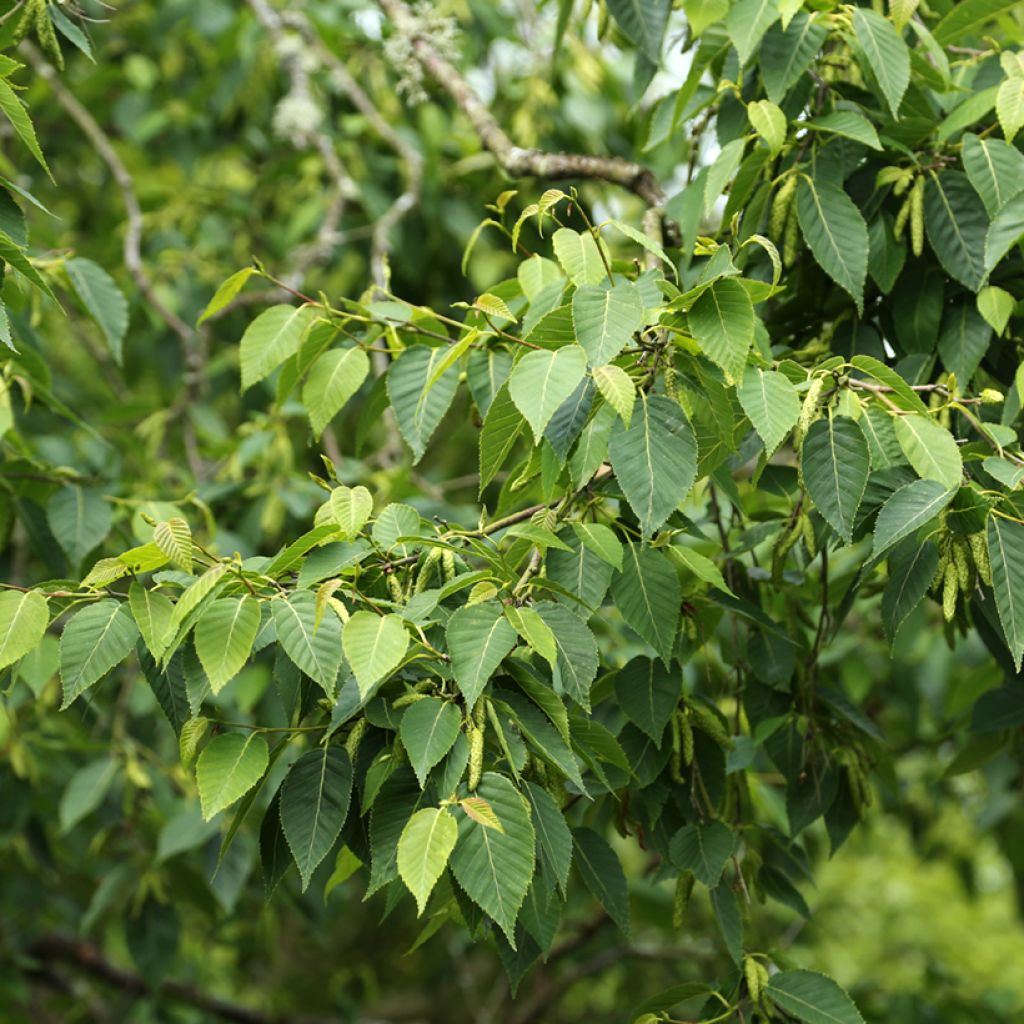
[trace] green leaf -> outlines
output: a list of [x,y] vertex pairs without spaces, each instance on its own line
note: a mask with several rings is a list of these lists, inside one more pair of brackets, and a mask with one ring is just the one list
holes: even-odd
[[500,602],[488,601],[479,604],[463,606],[455,611],[449,620],[446,629],[447,642],[454,678],[465,699],[468,712],[472,711],[488,680],[516,644],[517,633],[505,617]]
[[711,821],[704,825],[687,825],[677,831],[672,838],[670,845],[670,856],[673,864],[681,870],[690,870],[698,880],[711,889],[717,886],[725,866],[736,849],[736,836],[730,828],[721,822]]
[[400,617],[393,614],[381,616],[369,611],[362,610],[354,613],[344,627],[343,635],[344,653],[355,675],[360,694],[365,701],[377,684],[389,676],[400,664],[408,647],[409,637]]
[[855,7],[852,12],[854,33],[870,69],[880,86],[894,118],[898,118],[898,111],[910,80],[910,53],[905,43],[890,21],[870,8]]
[[656,650],[664,662],[669,663],[675,643],[680,617],[681,591],[676,573],[666,555],[655,549],[640,545],[626,544],[623,569],[612,582],[612,594],[625,622]]
[[932,31],[937,42],[944,46],[956,42],[966,36],[975,32],[987,22],[1016,7],[1014,0],[959,0],[939,22]]
[[625,370],[615,365],[594,367],[592,373],[593,379],[603,397],[620,416],[626,428],[630,427],[636,396],[636,390],[633,381]]
[[400,727],[400,736],[421,787],[425,787],[427,776],[431,769],[445,757],[454,744],[460,732],[462,717],[455,704],[435,697],[425,697],[409,706],[403,715]]
[[722,277],[702,293],[690,310],[688,316],[689,328],[701,351],[724,372],[728,381],[733,383],[742,377],[748,354],[754,339],[755,320],[752,302],[746,289],[737,281]]
[[672,545],[666,549],[672,560],[677,563],[686,571],[693,574],[699,579],[728,594],[732,592],[718,567],[712,560],[689,548],[681,545]]
[[747,140],[741,137],[725,144],[708,169],[704,190],[704,216],[709,217],[716,202],[723,193],[727,185],[734,177],[740,165]]
[[665,729],[674,712],[682,694],[682,675],[665,667],[661,662],[645,657],[638,657],[633,659],[616,674],[614,687],[617,702],[624,715],[643,732],[660,748]]
[[827,36],[827,29],[820,18],[799,10],[785,29],[780,23],[773,24],[764,35],[759,54],[759,62],[768,98],[776,103],[781,103],[789,90],[798,80],[814,58]]
[[527,423],[510,397],[507,382],[499,388],[485,416],[479,442],[480,492],[488,485],[504,464]]
[[118,768],[117,761],[110,757],[103,757],[84,766],[73,775],[61,796],[58,811],[58,816],[61,833],[66,833],[100,806],[117,774]]
[[1019,131],[1024,125],[1024,78],[1015,75],[1008,78],[1000,84],[996,98],[996,108],[997,116],[1007,142],[1011,143]]
[[0,592],[0,670],[14,663],[34,649],[44,637],[49,620],[48,603],[46,597],[38,591],[22,592],[10,590]]
[[987,524],[987,545],[997,610],[1005,639],[1018,673],[1024,656],[1024,525],[993,514]]
[[459,829],[455,819],[446,808],[424,808],[410,817],[400,836],[397,849],[397,869],[403,882],[415,898],[420,917],[425,909],[430,895],[445,869],[458,839]]
[[40,165],[53,182],[54,180],[38,142],[33,124],[25,107],[11,86],[4,78],[0,78],[0,108],[10,121],[15,130]]
[[121,290],[107,272],[91,260],[77,257],[65,261],[64,266],[73,287],[86,310],[99,326],[116,364],[121,367],[123,361],[123,344],[129,323],[128,302]]
[[822,974],[806,970],[780,971],[770,978],[766,990],[772,1001],[785,1011],[807,1024],[864,1024],[863,1018],[845,991],[832,979]]
[[925,194],[925,226],[929,241],[942,265],[950,275],[972,291],[978,291],[985,277],[986,271],[984,261],[986,235],[989,227],[984,205],[966,176],[958,171],[947,170],[929,178]]
[[324,616],[316,625],[316,596],[307,589],[292,592],[286,599],[275,599],[271,604],[278,641],[288,657],[299,669],[318,683],[328,696],[333,696],[342,658],[341,624],[334,614]]
[[808,494],[825,519],[847,543],[851,542],[857,512],[866,487],[870,469],[870,460],[867,442],[858,424],[848,417],[838,416],[817,420],[811,426],[804,441],[801,456],[801,471]]
[[779,17],[778,0],[738,0],[731,4],[725,24],[730,39],[737,50],[741,67],[747,63],[768,29]]
[[111,507],[97,491],[73,485],[68,485],[55,492],[47,504],[47,521],[51,531],[66,554],[72,566],[77,569],[89,554],[103,541],[110,531],[112,520]]
[[348,815],[353,781],[352,765],[346,749],[340,746],[328,746],[307,751],[290,768],[281,786],[279,811],[282,829],[300,874],[303,892],[308,888],[313,872],[330,851],[338,837]]
[[234,273],[219,286],[197,321],[197,326],[226,307],[239,294],[255,271],[255,267],[246,267]]
[[759,100],[747,104],[747,115],[751,124],[768,145],[770,152],[773,156],[780,152],[786,141],[788,125],[786,117],[782,110],[774,103],[769,100]]
[[817,131],[839,135],[861,143],[880,152],[882,147],[874,126],[861,114],[848,110],[841,110],[814,118],[806,124],[807,128]]
[[436,371],[447,355],[447,349],[417,345],[406,350],[389,368],[386,382],[387,392],[401,432],[413,452],[415,463],[423,457],[428,443],[450,407],[458,388],[459,372],[458,365],[450,366],[434,383],[430,383]]
[[552,351],[544,350],[531,351],[514,366],[508,384],[510,397],[531,427],[536,445],[540,443],[544,430],[561,404],[571,396],[583,378],[587,368],[587,355],[579,345],[569,345]]
[[958,446],[951,433],[929,417],[919,415],[897,416],[894,421],[895,433],[902,449],[908,460],[920,477],[939,481],[947,489],[959,487],[963,476],[963,460]]
[[66,708],[129,654],[138,636],[138,631],[126,604],[112,599],[105,599],[81,608],[66,625],[60,639],[60,671],[63,687],[62,711]]
[[860,311],[863,306],[863,293],[867,270],[869,242],[866,224],[858,208],[841,187],[829,181],[812,179],[802,174],[797,184],[796,207],[800,228],[816,260],[829,276],[852,296]]
[[766,455],[770,457],[797,422],[800,413],[801,401],[796,388],[784,374],[770,370],[766,371],[756,367],[749,367],[743,375],[743,379],[736,392],[741,406],[763,443]]
[[331,421],[357,392],[369,374],[370,366],[369,358],[363,349],[354,347],[343,349],[333,349],[321,355],[311,369],[303,387],[302,401],[308,412],[314,436],[318,439]]
[[628,937],[630,928],[630,907],[627,881],[620,862],[613,849],[601,835],[589,828],[577,828],[572,830],[576,864],[584,884],[624,934]]
[[621,569],[623,560],[622,545],[611,528],[602,524],[593,523],[573,522],[572,527],[583,545],[609,565],[617,569]]
[[1007,202],[1024,190],[1024,155],[1014,147],[1001,140],[992,138],[982,138],[972,133],[963,135],[962,154],[963,164],[970,182],[982,200],[989,217],[994,217]]
[[897,490],[887,499],[877,517],[874,536],[873,557],[877,557],[896,543],[936,517],[951,500],[956,492],[933,479],[920,479],[905,485]]
[[662,42],[667,24],[671,6],[671,0],[608,0],[607,5],[609,13],[613,16],[624,33],[653,64],[657,65],[660,60]]
[[644,536],[649,536],[659,529],[687,495],[697,476],[697,443],[695,435],[678,402],[660,395],[648,397],[640,394],[630,426],[619,420],[615,422],[609,442],[609,458],[616,477],[639,521]]
[[535,857],[535,832],[526,802],[510,781],[497,773],[484,773],[475,794],[488,802],[501,823],[503,831],[478,824],[467,815],[460,820],[458,841],[450,860],[452,873],[468,897],[498,924],[511,945],[515,948],[515,923],[534,873]]
[[990,273],[1010,250],[1015,245],[1024,237],[1024,193],[1021,193],[1006,203],[990,223],[985,239],[985,270]]
[[329,499],[329,507],[331,516],[340,529],[341,540],[350,541],[356,538],[371,516],[373,509],[373,499],[369,491],[361,485],[351,488],[343,485],[332,489]]
[[189,524],[182,518],[175,517],[155,524],[153,535],[153,541],[157,547],[175,567],[186,573],[192,574],[192,542]]
[[504,609],[504,614],[519,636],[551,665],[554,670],[557,666],[557,646],[553,632],[534,607],[525,606],[519,607],[508,604]]
[[289,305],[275,305],[264,311],[251,322],[244,333],[240,343],[241,387],[243,392],[269,375],[282,363],[297,352],[302,339],[318,314],[313,306],[294,307]]
[[598,285],[583,285],[576,289],[572,302],[572,318],[577,341],[585,351],[591,366],[602,366],[612,361],[630,341],[633,335],[643,324],[644,308],[637,286],[630,282],[623,282],[609,288]]
[[259,733],[254,732],[245,737],[240,733],[223,733],[214,737],[199,756],[196,768],[196,778],[203,818],[208,821],[215,815],[241,798],[261,780],[269,764],[269,753],[266,741]]
[[888,579],[883,594],[881,606],[882,622],[891,646],[901,625],[926,595],[938,565],[939,555],[937,546],[929,541],[919,544],[908,538],[894,550],[890,558]]
[[535,607],[538,613],[551,630],[556,644],[556,661],[553,677],[554,688],[557,693],[565,693],[587,711],[590,707],[590,689],[599,668],[598,648],[593,633],[578,615],[564,605],[550,602],[539,602]]
[[967,387],[989,347],[992,332],[989,325],[976,309],[965,302],[946,309],[943,316],[942,326],[937,348],[944,367],[955,375],[961,387]]
[[600,283],[606,279],[605,265],[596,241],[590,232],[579,232],[566,228],[560,228],[552,235],[552,247],[559,262],[572,283],[577,286]]
[[999,337],[1003,334],[1016,305],[1016,300],[1012,295],[1003,289],[996,286],[987,286],[978,293],[977,300],[977,310]]
[[209,680],[214,696],[245,666],[260,626],[261,614],[259,600],[249,595],[239,597],[227,597],[216,599],[206,607],[197,622],[194,635],[196,652]]
[[573,851],[572,835],[561,810],[548,792],[535,783],[525,782],[525,794],[531,807],[538,845],[538,854],[543,870],[559,887],[564,895],[567,891]]

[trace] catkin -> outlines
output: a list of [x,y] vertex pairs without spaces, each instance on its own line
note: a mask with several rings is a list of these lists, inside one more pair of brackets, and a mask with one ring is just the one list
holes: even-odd
[[955,616],[957,601],[959,577],[954,561],[951,559],[947,565],[945,572],[942,600],[943,614],[946,622],[951,622]]
[[446,582],[452,580],[456,574],[455,554],[449,549],[444,549],[442,556],[442,566],[444,578]]
[[48,6],[45,2],[41,2],[36,5],[35,12],[35,29],[37,37],[44,52],[60,71],[64,71],[64,62],[62,52],[56,34],[53,23],[49,15]]
[[746,956],[743,963],[745,979],[749,996],[756,1003],[760,997],[761,987],[761,977],[757,967],[757,962],[752,956]]
[[989,586],[992,586],[991,565],[989,559],[986,540],[983,533],[979,532],[969,535],[968,541],[975,567],[982,582]]
[[688,712],[685,708],[677,711],[676,715],[679,725],[682,743],[683,761],[688,767],[693,764],[694,756],[694,735]]
[[903,203],[897,214],[894,225],[894,236],[897,242],[901,241],[910,215],[912,197],[909,196]]
[[485,736],[484,729],[473,724],[469,726],[469,735],[470,747],[468,785],[469,791],[475,791],[480,781],[482,775],[484,756],[484,746]]
[[795,207],[791,206],[786,222],[783,240],[783,264],[788,267],[795,262],[798,252],[799,243],[798,222]]
[[367,720],[364,716],[356,721],[350,731],[346,740],[345,746],[351,760],[354,761],[358,752],[359,746],[367,728]]
[[442,557],[442,549],[438,548],[432,548],[422,563],[415,582],[413,592],[417,594],[421,593],[429,587],[433,570]]
[[812,381],[803,401],[795,433],[798,444],[802,444],[803,438],[810,426],[817,412],[819,402],[825,386],[825,377],[816,377]]
[[673,715],[670,721],[671,741],[670,772],[671,779],[675,782],[681,784],[685,781],[681,773],[682,757],[680,729],[678,715]]
[[771,237],[777,239],[781,238],[786,227],[792,199],[795,191],[797,180],[796,176],[791,176],[782,183],[774,196],[769,219],[769,230]]
[[911,239],[912,252],[915,257],[921,256],[923,252],[924,236],[924,177],[917,177],[910,195],[911,209],[910,213]]
[[960,538],[956,538],[952,544],[952,558],[957,572],[959,588],[965,592],[970,589],[970,565],[967,554],[967,543]]
[[673,929],[678,929],[682,926],[683,920],[695,883],[695,875],[690,871],[685,871],[678,876],[674,893],[672,923]]
[[404,596],[401,585],[395,573],[387,573],[387,585],[393,601],[398,604],[404,603]]

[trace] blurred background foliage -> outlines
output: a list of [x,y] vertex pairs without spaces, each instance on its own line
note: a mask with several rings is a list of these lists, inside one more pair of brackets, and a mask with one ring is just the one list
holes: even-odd
[[[467,282],[459,259],[488,202],[508,186],[465,118],[438,94],[409,105],[395,86],[409,72],[383,55],[381,13],[361,0],[311,0],[295,7],[317,44],[308,50],[306,106],[299,105],[290,55],[259,16],[261,5],[223,0],[125,0],[110,6],[82,0],[80,24],[96,60],[64,41],[67,66],[55,83],[42,73],[38,51],[21,81],[56,182],[50,183],[5,130],[0,169],[37,196],[53,215],[30,210],[31,248],[41,258],[85,257],[109,271],[128,298],[130,323],[120,367],[94,324],[65,300],[66,315],[8,282],[4,292],[37,384],[45,381],[69,415],[36,400],[4,438],[0,476],[19,485],[0,492],[0,578],[19,583],[74,574],[40,514],[55,483],[80,479],[100,488],[114,511],[110,547],[127,546],[153,501],[175,501],[217,551],[270,552],[305,527],[319,498],[306,473],[321,468],[302,409],[272,406],[269,387],[238,394],[237,340],[253,312],[250,300],[194,331],[195,318],[226,275],[257,257],[274,276],[309,294],[356,296],[383,274],[402,297],[440,307],[472,296],[507,273],[513,259],[497,235],[481,235]],[[420,931],[409,906],[360,901],[360,886],[313,887],[303,896],[292,878],[266,903],[256,861],[256,835],[243,829],[219,869],[220,824],[203,824],[173,739],[149,691],[127,675],[115,697],[56,716],[56,640],[51,636],[0,697],[0,1014],[8,1021],[440,1021],[449,1022],[622,1021],[647,993],[728,970],[707,906],[695,900],[678,932],[665,928],[672,888],[646,882],[643,852],[624,842],[618,850],[634,880],[634,937],[628,947],[578,890],[553,953],[514,1001],[495,951],[452,931],[410,952]],[[854,614],[823,664],[854,699],[871,709],[896,756],[868,824],[831,861],[822,823],[809,832],[817,880],[801,890],[814,915],[809,922],[774,905],[761,922],[795,959],[848,985],[868,1021],[937,1024],[1024,1020],[1024,862],[1019,770],[1005,747],[996,755],[961,742],[976,697],[1002,678],[978,642],[948,651],[930,606],[903,628],[892,662],[876,623]],[[599,43],[592,19],[573,21],[555,61],[551,50],[559,4],[516,0],[438,0],[434,13],[454,24],[453,55],[519,145],[640,157],[677,188],[715,152],[699,132],[663,133],[655,114],[685,73],[685,13],[673,11],[664,68],[639,96],[632,52],[612,28]],[[474,507],[474,428],[466,406],[445,420],[450,436],[413,471],[376,442],[362,459],[350,439],[382,428],[343,414],[323,444],[351,481],[456,521]],[[152,296],[124,260],[125,188],[61,93],[92,120],[127,172],[141,211],[141,255]],[[224,696],[238,716],[275,703],[268,669],[256,664]],[[583,196],[601,209],[638,221],[639,200],[590,183]],[[373,229],[404,193],[410,206],[390,227],[386,252]],[[153,295],[187,327],[178,333],[154,310]],[[33,507],[12,531],[13,502]]]

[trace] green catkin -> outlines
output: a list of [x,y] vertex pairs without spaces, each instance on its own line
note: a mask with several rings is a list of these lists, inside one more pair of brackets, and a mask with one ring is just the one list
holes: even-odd
[[347,737],[345,746],[351,760],[355,760],[362,739],[366,731],[368,722],[366,718],[360,718],[354,724]]
[[454,553],[450,550],[444,548],[442,556],[442,566],[444,578],[446,582],[450,581],[456,576],[456,566]]
[[392,599],[395,603],[400,604],[404,603],[404,596],[401,585],[395,573],[388,573],[386,578],[389,591]]
[[471,792],[476,790],[482,775],[484,756],[484,746],[485,736],[484,729],[473,724],[468,729],[470,746],[468,788]]
[[686,871],[678,876],[675,889],[673,903],[672,925],[674,929],[679,929],[682,925],[684,917],[695,883],[695,877],[691,871]]
[[939,543],[940,557],[934,574],[931,582],[930,589],[936,589],[941,585],[945,578],[946,570],[950,562],[949,535],[945,534]]
[[816,540],[812,523],[809,515],[802,511],[799,519],[806,551],[811,558],[816,554]]
[[37,37],[44,52],[59,70],[64,71],[64,60],[53,23],[48,12],[48,6],[45,2],[41,2],[36,5],[34,25]]
[[786,226],[791,203],[797,183],[797,176],[790,176],[781,184],[774,197],[771,209],[769,223],[769,233],[773,239],[781,239]]
[[609,10],[604,0],[599,0],[599,4],[597,34],[599,39],[603,40],[609,27]]
[[11,46],[21,41],[38,18],[40,9],[45,10],[45,0],[28,0],[17,23],[11,35]]
[[678,375],[675,367],[672,361],[668,360],[665,366],[663,376],[663,384],[666,395],[674,400],[678,401],[679,394],[678,387]]
[[761,986],[761,979],[759,971],[757,969],[757,962],[752,956],[746,956],[743,963],[745,980],[746,982],[748,993],[752,1001],[757,1002],[760,996]]
[[901,207],[897,214],[894,225],[894,236],[897,242],[902,240],[909,217],[911,209],[912,197],[908,196]]
[[802,444],[803,439],[817,412],[819,402],[825,387],[825,377],[816,377],[811,382],[802,404],[795,433],[795,438],[798,444]]
[[676,712],[676,717],[678,721],[682,743],[683,761],[688,768],[692,764],[694,759],[694,737],[692,725],[690,721],[689,714],[686,709],[681,709]]
[[915,257],[919,257],[923,254],[924,236],[924,177],[918,177],[910,194],[911,211],[910,216],[912,253]]
[[432,573],[434,568],[440,560],[442,555],[442,549],[438,548],[432,548],[422,563],[415,582],[413,590],[414,594],[418,594],[428,589],[431,579]]
[[970,563],[968,557],[968,545],[962,538],[956,538],[951,545],[952,557],[957,573],[959,588],[966,593],[970,588]]
[[799,249],[799,241],[798,222],[795,210],[795,206],[791,206],[786,222],[783,240],[783,264],[789,268],[796,260]]
[[391,708],[396,709],[416,703],[428,696],[428,694],[421,692],[411,692],[403,695],[394,700]]
[[681,784],[685,781],[681,772],[682,756],[680,729],[678,715],[673,715],[670,721],[671,737],[670,776],[674,782]]
[[942,599],[942,606],[945,622],[951,622],[955,616],[959,586],[959,578],[954,562],[950,559],[945,571]]
[[976,570],[983,583],[988,586],[992,585],[991,567],[985,538],[982,532],[969,535],[968,540]]

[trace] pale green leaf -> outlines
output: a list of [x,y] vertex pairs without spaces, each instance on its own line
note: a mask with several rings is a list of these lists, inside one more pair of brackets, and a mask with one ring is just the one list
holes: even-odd
[[0,671],[12,664],[34,649],[43,638],[49,621],[48,603],[46,597],[38,591],[23,592],[11,590],[0,591]]
[[623,282],[609,288],[598,285],[584,285],[577,288],[572,300],[572,316],[576,339],[585,351],[591,366],[601,366],[612,361],[631,340],[633,335],[643,324],[644,308],[637,286],[630,282]]
[[938,481],[947,489],[959,487],[963,476],[963,460],[956,442],[951,433],[930,417],[917,415],[895,417],[894,425],[897,438],[906,457],[920,477]]
[[269,753],[266,741],[260,734],[254,732],[244,737],[241,733],[223,733],[213,738],[200,755],[196,768],[196,778],[203,818],[208,821],[216,814],[240,799],[261,780],[269,765]]
[[355,675],[361,696],[365,699],[377,684],[389,676],[400,664],[407,650],[409,637],[399,616],[392,614],[381,616],[369,611],[362,610],[354,613],[344,627],[343,635],[344,653]]
[[196,623],[194,636],[196,652],[209,680],[214,696],[245,666],[260,626],[261,615],[259,600],[249,595],[238,597],[225,597],[214,600],[206,607]]
[[333,696],[342,658],[341,625],[336,615],[324,616],[320,623],[316,625],[316,596],[307,589],[291,593],[286,599],[276,599],[271,604],[277,637],[286,655],[299,669],[318,683],[329,696]]
[[425,909],[430,895],[445,869],[458,840],[459,828],[454,818],[446,808],[423,808],[410,817],[400,836],[397,849],[397,867],[399,875],[416,900],[419,916]]
[[317,310],[311,306],[294,307],[289,305],[276,305],[264,311],[252,321],[244,333],[240,345],[241,385],[243,392],[265,378],[287,359],[296,353],[305,334],[317,315]]
[[464,606],[455,611],[449,620],[446,629],[447,642],[454,678],[465,699],[468,711],[473,709],[488,680],[516,644],[517,633],[505,617],[500,602],[489,601],[483,603]]
[[461,730],[462,716],[454,703],[428,696],[410,705],[405,711],[402,717],[399,734],[421,787],[425,786],[429,771],[444,758],[454,744]]
[[544,430],[562,403],[572,395],[586,373],[587,357],[582,347],[575,344],[551,351],[543,350],[531,351],[514,366],[508,384],[510,397],[531,427],[536,445],[540,443]]
[[309,415],[314,436],[318,438],[331,421],[357,392],[369,373],[370,367],[369,358],[363,349],[353,347],[344,349],[333,349],[321,355],[309,372],[302,391],[302,401]]
[[766,455],[770,457],[797,422],[800,413],[801,401],[796,388],[784,374],[770,370],[766,371],[756,367],[749,367],[744,374],[737,393],[740,404],[764,445]]
[[112,599],[105,599],[81,608],[66,624],[60,640],[60,671],[63,688],[62,711],[66,708],[129,654],[138,636],[138,631],[126,604]]

